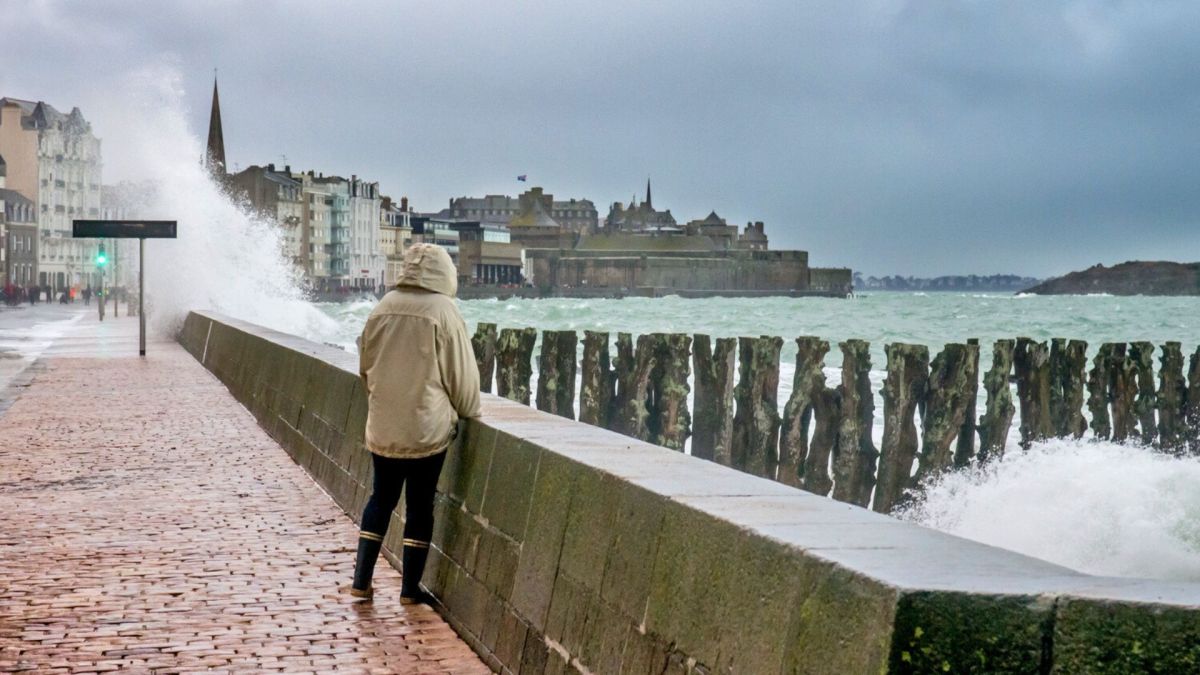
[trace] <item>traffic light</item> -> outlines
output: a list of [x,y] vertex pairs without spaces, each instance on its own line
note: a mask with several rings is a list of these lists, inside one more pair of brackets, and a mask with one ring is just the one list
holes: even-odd
[[107,256],[103,244],[101,244],[96,255],[95,262],[98,267],[105,267],[107,263]]

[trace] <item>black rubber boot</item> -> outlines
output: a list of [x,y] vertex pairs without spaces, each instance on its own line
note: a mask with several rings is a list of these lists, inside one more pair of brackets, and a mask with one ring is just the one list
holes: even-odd
[[401,602],[405,604],[423,603],[428,604],[432,598],[420,588],[420,583],[428,557],[428,544],[423,542],[416,542],[412,545],[406,539],[402,551],[402,577]]
[[354,578],[350,593],[358,597],[369,597],[371,593],[371,583],[375,566],[382,544],[382,537],[372,533],[360,532]]

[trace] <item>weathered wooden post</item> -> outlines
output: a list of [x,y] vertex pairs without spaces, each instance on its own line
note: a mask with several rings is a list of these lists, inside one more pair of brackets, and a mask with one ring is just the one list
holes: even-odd
[[878,454],[872,439],[874,401],[869,376],[871,366],[869,344],[862,340],[849,340],[838,344],[844,356],[841,378],[841,421],[833,453],[834,499],[866,507],[868,505],[875,483],[875,471]]
[[914,416],[918,406],[926,396],[929,374],[929,353],[926,345],[898,344],[885,345],[887,360],[887,376],[882,388],[884,425],[880,453],[877,482],[872,509],[884,514],[890,511],[910,484],[911,471],[918,449],[918,436]]
[[1020,422],[1021,446],[1027,448],[1034,442],[1053,436],[1053,421],[1050,408],[1051,400],[1051,383],[1049,361],[1049,350],[1045,342],[1039,343],[1024,337],[1018,337],[1014,353],[1014,367],[1016,378],[1021,418]]
[[733,467],[754,475],[770,478],[775,477],[780,419],[777,405],[780,355],[783,338],[763,336],[758,338],[739,337],[739,379],[734,392],[737,407],[734,419],[731,458]]
[[583,352],[581,364],[581,379],[579,401],[579,421],[601,427],[606,426],[613,396],[614,376],[610,366],[609,349],[609,333],[603,332],[585,331]]
[[1111,403],[1112,417],[1112,441],[1123,442],[1137,435],[1136,397],[1137,393],[1136,374],[1136,367],[1127,354],[1127,345],[1123,343],[1115,343],[1112,348],[1109,392],[1108,397]]
[[808,491],[826,497],[834,484],[830,474],[830,459],[838,440],[842,414],[842,386],[836,388],[822,387],[816,391],[813,400],[814,429],[804,467],[803,478],[803,488]]
[[539,357],[539,374],[536,401],[537,409],[574,420],[574,395],[578,338],[575,331],[559,331],[547,330],[543,332],[541,349]]
[[528,405],[530,401],[530,381],[532,373],[532,354],[537,338],[537,331],[533,328],[520,329],[506,328],[501,330],[497,342],[496,360],[497,366],[497,393],[501,396]]
[[1186,436],[1188,451],[1194,455],[1200,455],[1200,346],[1190,357],[1188,375],[1188,386],[1184,411],[1184,420],[1186,427]]
[[1108,440],[1112,434],[1112,426],[1110,414],[1110,389],[1113,376],[1114,357],[1116,345],[1112,343],[1102,343],[1092,361],[1093,366],[1088,375],[1087,386],[1088,393],[1087,406],[1092,418],[1090,425],[1096,440]]
[[1184,375],[1184,359],[1180,342],[1166,342],[1162,347],[1159,372],[1160,384],[1157,396],[1159,444],[1163,449],[1180,453],[1186,444],[1187,434],[1185,415],[1185,407],[1187,402],[1188,390]]
[[966,393],[967,400],[964,420],[957,437],[954,459],[954,465],[959,468],[968,466],[975,456],[975,440],[977,428],[977,408],[979,385],[979,340],[975,338],[967,339],[967,345],[975,347],[967,365],[971,372],[964,374],[965,384],[970,388]]
[[1015,344],[1014,340],[1002,339],[994,342],[992,364],[984,379],[984,386],[986,394],[985,412],[981,417],[979,423],[980,446],[979,453],[979,461],[984,462],[1003,457],[1010,428],[1015,411],[1012,399],[1009,377],[1012,370]]
[[[651,440],[648,425],[652,374],[655,369],[659,354],[656,335],[638,335],[636,354],[630,355],[628,334],[618,334],[618,357],[619,361],[618,376],[618,402],[620,406],[611,422],[612,430],[642,440]],[[631,360],[632,368],[622,371]],[[622,345],[622,337],[626,338]]]
[[482,323],[477,324],[477,330],[471,339],[472,345],[480,376],[481,391],[488,393],[492,392],[495,367],[497,343],[497,326],[493,323]]
[[792,392],[785,406],[781,426],[779,446],[779,465],[776,478],[781,482],[797,487],[803,486],[803,476],[808,449],[808,435],[816,393],[827,385],[823,370],[825,357],[830,347],[828,342],[812,336],[803,336],[796,339],[797,349],[796,363]]
[[917,475],[918,482],[950,468],[954,465],[954,456],[951,446],[961,428],[969,406],[968,393],[973,387],[978,360],[978,345],[958,344],[947,344],[932,362],[927,388],[926,406],[922,432],[922,444]]
[[622,428],[616,417],[627,407],[629,397],[633,395],[633,376],[634,370],[637,366],[637,361],[633,353],[633,337],[628,333],[617,333],[617,354],[613,362],[613,393],[605,425],[606,429],[620,433]]
[[714,461],[727,466],[731,463],[733,408],[733,395],[735,383],[736,346],[737,342],[734,338],[719,338],[710,350],[711,336],[696,334],[693,343],[693,357],[696,387],[695,394],[695,415],[691,450],[693,456]]
[[657,339],[658,357],[652,378],[651,399],[653,403],[649,423],[652,442],[667,448],[682,451],[691,430],[691,417],[688,407],[688,399],[691,389],[689,384],[691,336],[683,334],[658,334]]
[[1087,360],[1086,355],[1087,345],[1085,341],[1054,338],[1051,344],[1050,362],[1051,380],[1051,411],[1053,424],[1056,436],[1062,438],[1068,437],[1081,438],[1087,428],[1087,422],[1082,412],[1083,407]]
[[1153,445],[1158,433],[1155,411],[1157,406],[1153,364],[1154,344],[1145,341],[1130,342],[1129,358],[1133,367],[1136,378],[1137,395],[1134,406],[1134,411],[1137,418],[1142,444]]

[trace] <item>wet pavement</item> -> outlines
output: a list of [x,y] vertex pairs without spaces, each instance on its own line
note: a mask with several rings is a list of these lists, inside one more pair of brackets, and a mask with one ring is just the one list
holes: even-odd
[[92,309],[47,307],[0,312],[0,348],[20,355],[0,359],[25,364],[18,375],[0,383],[0,461],[0,672],[260,672],[485,673],[489,671],[432,608],[399,605],[399,574],[381,560],[373,603],[354,602],[337,591],[351,577],[357,528],[209,373],[172,341],[151,340],[146,359],[137,358],[136,317],[98,322]]

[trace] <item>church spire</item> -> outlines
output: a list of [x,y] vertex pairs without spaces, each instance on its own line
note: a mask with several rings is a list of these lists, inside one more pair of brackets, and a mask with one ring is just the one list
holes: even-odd
[[214,74],[214,83],[207,144],[206,159],[206,165],[210,173],[216,177],[223,178],[226,173],[226,168],[222,126],[221,119],[216,75]]
[[648,177],[647,182],[645,204],[648,209],[652,208],[651,189],[650,179]]

